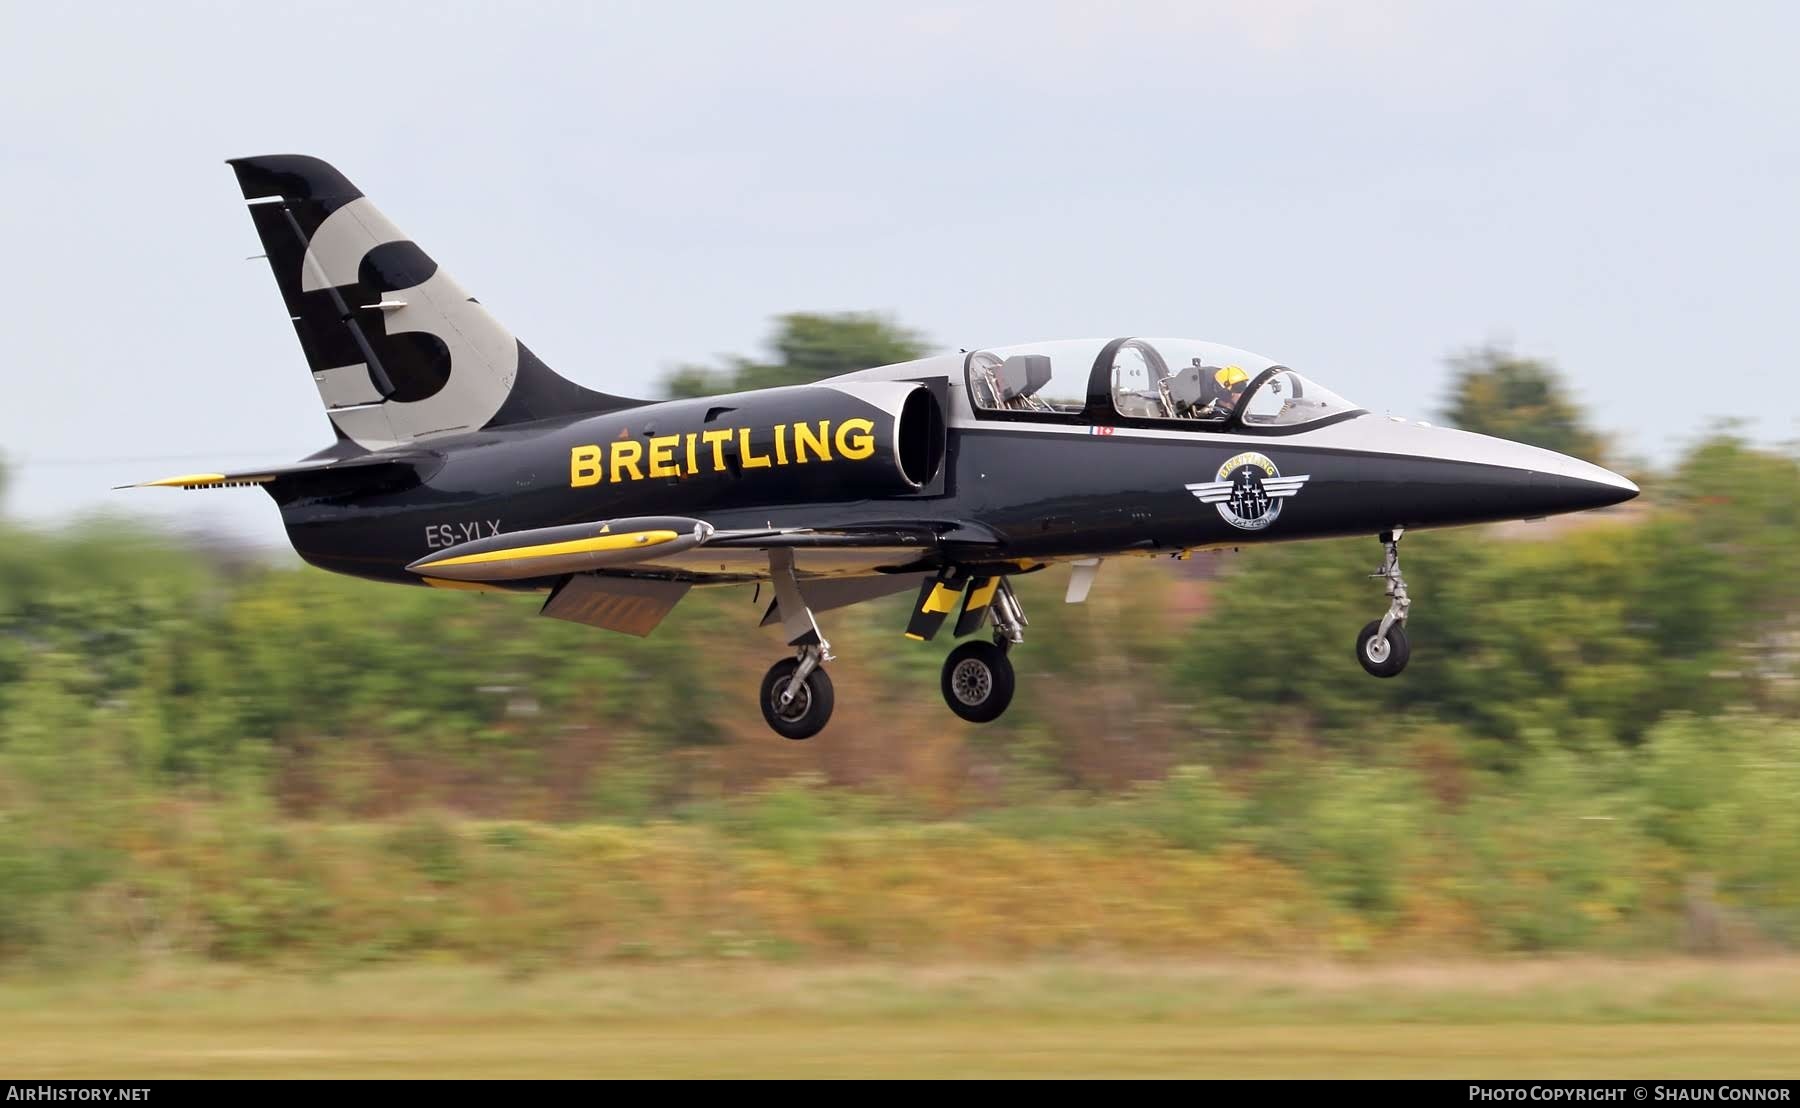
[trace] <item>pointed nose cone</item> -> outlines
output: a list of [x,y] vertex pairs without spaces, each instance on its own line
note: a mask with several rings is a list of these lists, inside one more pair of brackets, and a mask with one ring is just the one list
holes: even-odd
[[1385,514],[1407,526],[1443,526],[1537,518],[1616,505],[1640,495],[1638,487],[1628,479],[1603,467],[1554,451],[1469,432],[1397,420],[1364,417],[1325,428],[1311,436],[1318,445],[1345,450],[1365,456],[1363,513]]
[[1531,500],[1543,505],[1546,515],[1608,507],[1635,498],[1641,492],[1636,484],[1619,474],[1565,455],[1554,455],[1563,462],[1555,471],[1534,470],[1531,475]]
[[1450,432],[1457,445],[1456,455],[1492,468],[1488,472],[1506,475],[1497,482],[1508,490],[1519,514],[1512,518],[1533,518],[1601,508],[1627,501],[1639,495],[1639,486],[1618,473],[1568,455],[1507,440],[1461,432]]

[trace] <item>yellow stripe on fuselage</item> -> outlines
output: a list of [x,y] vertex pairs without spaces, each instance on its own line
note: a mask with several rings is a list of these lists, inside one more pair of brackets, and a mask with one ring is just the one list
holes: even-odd
[[650,531],[600,535],[590,538],[547,544],[507,548],[459,556],[427,563],[419,568],[427,571],[434,568],[480,564],[519,559],[541,558],[657,545],[669,542],[679,537],[677,532],[669,530]]

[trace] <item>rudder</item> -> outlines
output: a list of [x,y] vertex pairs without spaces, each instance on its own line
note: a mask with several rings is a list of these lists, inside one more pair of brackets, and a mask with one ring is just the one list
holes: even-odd
[[611,411],[644,403],[589,390],[552,372],[333,166],[316,158],[299,155],[268,155],[230,160],[326,410],[339,437],[371,451],[496,426],[567,415]]

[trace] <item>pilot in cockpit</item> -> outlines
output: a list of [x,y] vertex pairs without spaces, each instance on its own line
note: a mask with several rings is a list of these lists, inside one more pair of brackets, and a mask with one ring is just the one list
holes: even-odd
[[1240,366],[1208,367],[1198,357],[1194,357],[1190,366],[1171,374],[1163,383],[1172,414],[1179,418],[1222,419],[1235,409],[1249,381],[1249,376]]

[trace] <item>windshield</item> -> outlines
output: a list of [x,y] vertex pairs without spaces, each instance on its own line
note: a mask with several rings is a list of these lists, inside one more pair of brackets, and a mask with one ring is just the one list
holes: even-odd
[[1243,424],[1253,427],[1282,427],[1308,423],[1343,413],[1361,411],[1359,407],[1298,373],[1286,368],[1282,368],[1254,387],[1244,404]]

